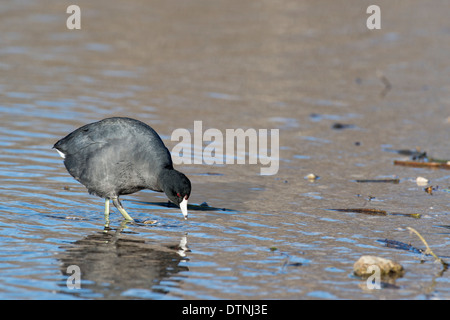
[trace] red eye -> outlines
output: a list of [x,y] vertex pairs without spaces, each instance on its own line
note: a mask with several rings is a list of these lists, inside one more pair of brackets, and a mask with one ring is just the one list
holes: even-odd
[[177,193],[177,196],[180,197],[181,197],[180,193]]

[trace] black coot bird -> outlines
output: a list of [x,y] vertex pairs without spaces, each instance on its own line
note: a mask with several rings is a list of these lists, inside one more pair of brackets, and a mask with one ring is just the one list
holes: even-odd
[[133,193],[145,189],[166,193],[168,199],[180,207],[185,219],[187,219],[187,205],[191,190],[190,180],[182,173],[173,168],[170,152],[154,129],[142,122],[134,119],[121,117],[113,117],[82,126],[57,142],[54,147],[64,159],[64,164],[70,174],[88,189],[89,193],[105,198],[105,220],[109,222],[109,201],[112,200],[114,205],[120,212],[126,220],[134,221],[122,206],[119,200],[119,196]]

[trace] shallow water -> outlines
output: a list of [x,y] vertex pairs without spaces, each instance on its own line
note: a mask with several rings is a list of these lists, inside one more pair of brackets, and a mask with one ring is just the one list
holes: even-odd
[[[378,239],[394,239],[423,249],[423,244],[405,229],[411,226],[421,233],[438,256],[449,256],[449,188],[450,173],[444,170],[418,169],[394,166],[392,161],[406,157],[385,150],[422,148],[435,158],[450,158],[448,62],[450,27],[447,2],[434,2],[432,7],[415,0],[407,5],[382,1],[382,30],[370,31],[365,28],[367,1],[270,2],[208,1],[134,1],[132,5],[99,1],[77,1],[82,11],[82,30],[66,29],[66,6],[45,1],[16,1],[0,6],[0,95],[0,298],[5,299],[377,299],[450,299],[450,274],[430,257],[382,246]],[[165,195],[146,191],[123,197],[123,205],[139,224],[124,224],[116,211],[111,216],[111,230],[103,230],[103,200],[91,195],[67,173],[52,144],[78,126],[110,116],[128,116],[142,120],[157,129],[170,150],[178,143],[169,140],[176,127],[193,131],[195,119],[203,121],[203,128],[280,129],[280,167],[277,175],[260,176],[261,165],[224,165],[184,164],[176,167],[188,175],[193,185],[189,221],[184,221],[178,209],[165,206]],[[368,290],[364,281],[352,275],[354,261],[366,253],[399,261],[407,271],[404,276],[376,290]],[[398,215],[376,216],[329,210],[335,208],[374,208],[390,212],[421,213],[421,220]],[[81,268],[81,289],[70,289],[68,266]],[[414,180],[421,175],[440,188],[430,196]],[[356,183],[356,179],[382,179],[399,177],[400,184]],[[312,183],[303,177],[312,172],[321,177]],[[158,220],[154,225],[141,223],[148,219]],[[383,76],[393,85],[386,90]],[[206,201],[212,208],[197,206]]]

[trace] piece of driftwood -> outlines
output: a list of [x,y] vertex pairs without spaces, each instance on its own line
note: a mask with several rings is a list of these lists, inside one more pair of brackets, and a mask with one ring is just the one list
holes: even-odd
[[438,162],[426,162],[412,161],[394,160],[394,165],[406,166],[411,167],[422,168],[441,169],[445,169],[450,170],[450,164],[446,163]]
[[414,247],[410,244],[407,244],[396,240],[386,239],[379,239],[378,242],[384,243],[386,247],[409,251],[420,254],[425,254],[424,250]]

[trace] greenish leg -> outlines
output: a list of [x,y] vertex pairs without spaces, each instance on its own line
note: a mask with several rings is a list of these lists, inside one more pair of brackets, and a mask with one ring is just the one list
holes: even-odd
[[111,199],[107,198],[105,200],[105,210],[104,214],[105,218],[105,227],[108,227],[109,225],[109,215],[110,209],[109,211],[110,204],[110,200]]
[[126,220],[131,221],[135,221],[131,217],[125,210],[122,206],[118,198],[119,197],[114,197],[116,198],[112,198],[113,203],[114,205],[119,211]]

